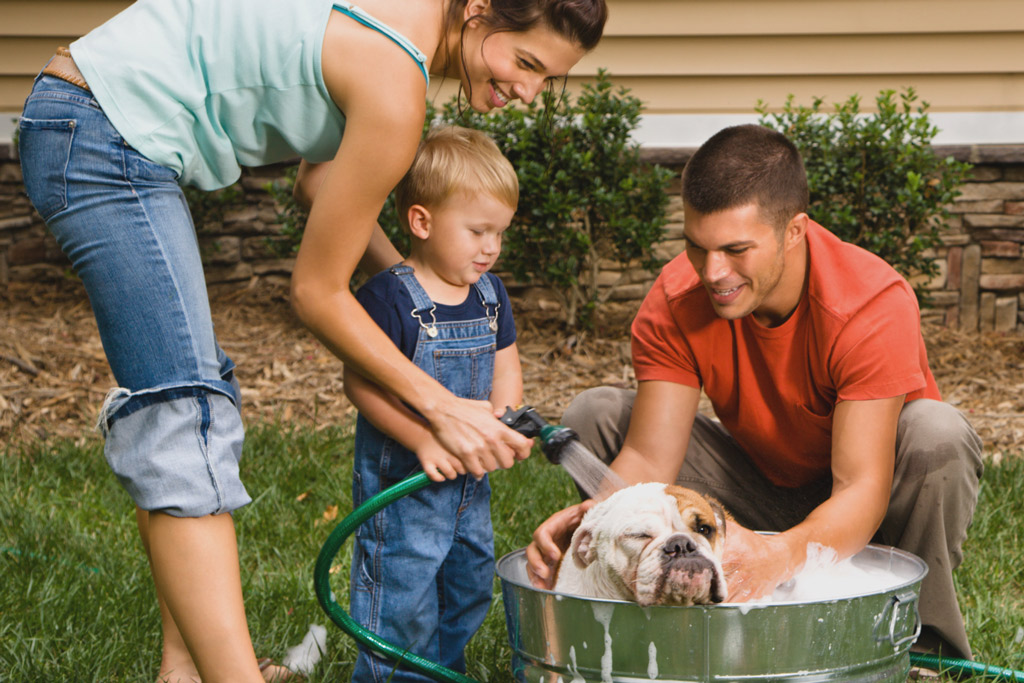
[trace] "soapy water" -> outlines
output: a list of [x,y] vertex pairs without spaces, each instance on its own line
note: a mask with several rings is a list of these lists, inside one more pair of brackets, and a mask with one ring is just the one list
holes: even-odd
[[770,596],[752,601],[747,605],[787,602],[809,602],[848,598],[887,591],[903,584],[912,577],[898,574],[887,568],[855,563],[853,557],[839,561],[835,549],[811,542],[808,546],[807,560],[803,569],[793,578],[777,587]]
[[573,479],[582,491],[592,498],[602,499],[627,486],[625,482],[594,454],[576,440],[570,440],[562,448],[559,454],[559,463]]
[[611,683],[612,679],[612,638],[610,634],[610,625],[612,620],[614,608],[614,604],[593,602],[591,606],[594,614],[595,620],[602,624],[604,631],[604,650],[601,660],[601,673],[602,683]]

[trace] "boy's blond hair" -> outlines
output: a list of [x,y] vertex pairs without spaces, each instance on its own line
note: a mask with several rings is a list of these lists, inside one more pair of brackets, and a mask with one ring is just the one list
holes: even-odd
[[395,189],[396,206],[401,225],[408,231],[408,209],[415,204],[436,209],[458,192],[485,192],[513,209],[518,206],[519,188],[515,169],[491,138],[481,131],[459,126],[433,127],[421,142],[411,167]]

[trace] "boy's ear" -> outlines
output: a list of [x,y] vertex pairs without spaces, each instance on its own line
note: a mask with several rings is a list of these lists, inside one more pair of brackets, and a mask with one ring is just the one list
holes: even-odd
[[428,239],[432,222],[432,217],[429,210],[421,205],[415,204],[409,207],[407,214],[407,221],[411,235],[419,239]]

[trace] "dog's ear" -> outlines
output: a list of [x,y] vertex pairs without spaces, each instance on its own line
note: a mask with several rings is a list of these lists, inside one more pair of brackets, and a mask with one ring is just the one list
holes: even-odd
[[593,533],[591,527],[582,524],[573,535],[570,550],[573,560],[577,567],[583,569],[590,565],[596,558],[596,549],[593,543]]

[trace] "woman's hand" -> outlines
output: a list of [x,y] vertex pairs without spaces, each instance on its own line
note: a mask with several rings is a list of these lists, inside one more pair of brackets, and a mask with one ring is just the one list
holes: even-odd
[[533,540],[526,549],[527,573],[531,582],[535,587],[549,590],[553,589],[557,574],[557,568],[562,557],[570,545],[572,535],[581,522],[585,513],[596,503],[592,500],[587,500],[555,513],[541,524],[533,533]]
[[532,444],[532,440],[516,432],[497,419],[489,402],[460,399],[453,396],[446,404],[425,415],[432,431],[438,442],[461,461],[467,472],[478,478],[490,471],[510,468],[516,461],[528,457]]

